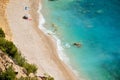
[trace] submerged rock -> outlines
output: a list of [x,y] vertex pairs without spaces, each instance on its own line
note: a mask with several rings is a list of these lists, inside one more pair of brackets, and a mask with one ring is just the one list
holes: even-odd
[[81,47],[81,44],[79,43],[73,43],[73,45],[77,47]]

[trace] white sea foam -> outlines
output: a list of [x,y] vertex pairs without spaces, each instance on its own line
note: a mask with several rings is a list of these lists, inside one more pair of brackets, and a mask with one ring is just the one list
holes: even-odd
[[54,38],[57,43],[57,46],[58,54],[61,60],[67,62],[68,63],[69,62],[69,58],[63,53],[63,48],[61,44],[61,40],[57,38],[59,37],[55,36],[53,32],[49,30],[46,29],[43,25],[45,24],[45,20],[43,16],[40,12],[42,8],[42,6],[43,5],[39,4],[39,11],[38,9],[39,17],[39,27],[46,35],[51,34],[53,38]]
[[71,47],[69,43],[65,43],[65,48],[70,48]]
[[[69,58],[67,57],[68,56],[63,53],[63,49],[64,49],[61,44],[61,40],[55,35],[54,34],[52,31],[48,30],[43,26],[45,23],[45,19],[41,13],[42,5],[40,2],[39,7],[39,8],[37,12],[39,13],[39,26],[40,30],[42,30],[46,35],[51,34],[52,36],[55,40],[57,44],[57,52],[60,59],[67,64],[69,68],[73,70],[73,71],[78,77],[78,72],[71,67],[70,64]],[[65,45],[68,47],[70,47],[70,45],[68,44]]]

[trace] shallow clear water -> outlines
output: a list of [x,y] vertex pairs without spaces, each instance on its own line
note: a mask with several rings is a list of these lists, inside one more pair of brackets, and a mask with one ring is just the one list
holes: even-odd
[[[43,14],[45,18],[46,22],[45,27],[46,25],[46,28],[53,31],[58,37],[62,42],[62,46],[64,47],[64,53],[69,57],[69,61],[73,69],[74,69],[78,72],[77,74],[81,77],[85,78],[87,80],[120,80],[120,15],[119,17],[120,11],[120,1],[118,0],[60,0],[52,1],[44,0],[43,4]],[[75,42],[79,42],[82,46],[78,48],[72,45]]]

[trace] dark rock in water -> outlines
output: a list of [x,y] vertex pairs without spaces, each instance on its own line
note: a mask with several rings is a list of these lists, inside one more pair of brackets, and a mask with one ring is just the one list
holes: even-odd
[[81,44],[79,43],[73,43],[73,45],[77,47],[81,47]]

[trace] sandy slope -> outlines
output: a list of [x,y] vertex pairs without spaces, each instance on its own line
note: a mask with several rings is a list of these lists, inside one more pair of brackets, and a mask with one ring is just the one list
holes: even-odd
[[10,0],[0,0],[0,29],[1,27],[4,31],[6,35],[6,39],[11,40],[12,34],[8,25],[9,25],[6,18],[6,6],[9,1]]

